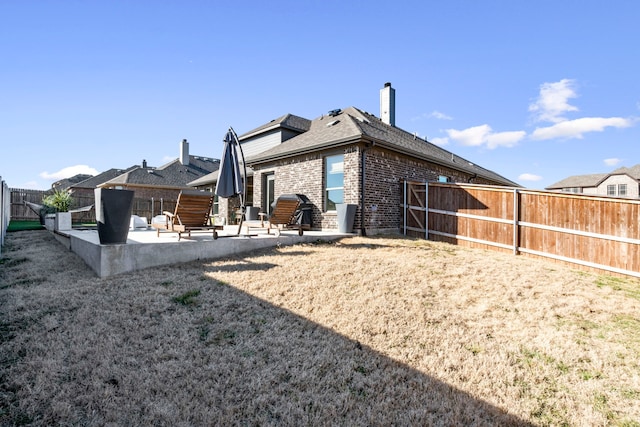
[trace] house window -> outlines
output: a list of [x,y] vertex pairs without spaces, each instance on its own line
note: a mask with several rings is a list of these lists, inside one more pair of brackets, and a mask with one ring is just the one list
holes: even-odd
[[580,187],[566,187],[562,189],[563,192],[576,193],[582,193],[582,188]]
[[447,183],[451,181],[449,177],[443,175],[439,175],[441,176],[438,176],[438,182],[445,183]]
[[616,186],[614,185],[607,185],[607,195],[610,196],[615,196],[616,194]]
[[626,196],[627,194],[627,184],[619,184],[618,187],[618,195],[621,196]]
[[344,195],[344,155],[337,155],[333,156],[329,156],[325,158],[325,211],[336,211],[336,204],[343,203]]

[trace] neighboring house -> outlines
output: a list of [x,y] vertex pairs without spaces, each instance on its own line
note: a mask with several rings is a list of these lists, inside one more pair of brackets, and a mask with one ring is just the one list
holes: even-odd
[[76,208],[81,208],[95,204],[95,188],[112,188],[134,190],[136,199],[143,199],[149,202],[150,212],[154,212],[153,206],[157,201],[158,207],[162,207],[164,201],[175,202],[181,190],[190,189],[189,182],[211,173],[219,168],[219,160],[206,157],[189,155],[188,141],[184,140],[180,143],[180,157],[160,167],[149,167],[144,159],[141,165],[135,165],[125,169],[111,169],[72,185],[68,189],[72,194]]
[[135,191],[135,198],[148,198],[176,200],[181,190],[190,189],[189,183],[215,171],[219,168],[219,160],[207,157],[189,155],[189,143],[184,139],[180,144],[180,157],[160,167],[149,167],[144,160],[142,166],[131,169],[109,180],[97,185],[97,187],[106,188],[126,189]]
[[89,199],[94,198],[94,191],[99,185],[104,183],[138,167],[140,167],[137,164],[126,169],[118,169],[114,168],[91,177],[69,187],[69,190],[74,198],[83,199]]
[[382,119],[353,107],[332,111],[311,121],[292,115],[283,116],[239,137],[248,164],[254,173],[249,178],[252,204],[268,212],[272,203],[279,195],[289,193],[305,194],[313,205],[313,229],[337,229],[336,203],[357,204],[354,228],[363,234],[398,232],[401,223],[402,185],[403,180],[458,182],[515,186],[519,185],[494,172],[476,165],[413,134],[395,127],[395,91],[388,82],[381,91],[381,113]]
[[622,167],[617,169],[610,173],[593,174],[572,176],[564,179],[546,188],[547,190],[596,195],[621,197],[632,198],[640,198],[640,163],[630,168]]
[[74,185],[88,179],[92,177],[92,175],[84,174],[78,174],[73,177],[62,179],[53,183],[51,187],[54,190],[67,190]]

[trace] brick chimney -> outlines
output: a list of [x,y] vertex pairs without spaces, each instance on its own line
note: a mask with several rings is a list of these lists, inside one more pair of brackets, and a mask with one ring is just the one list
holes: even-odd
[[383,122],[390,125],[395,127],[395,89],[392,88],[390,82],[384,83],[384,88],[380,90],[380,117]]
[[180,157],[179,159],[182,165],[187,166],[189,165],[189,145],[186,139],[183,139],[180,145]]

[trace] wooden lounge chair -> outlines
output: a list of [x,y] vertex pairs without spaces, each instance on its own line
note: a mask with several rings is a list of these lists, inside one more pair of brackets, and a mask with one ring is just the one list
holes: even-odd
[[178,233],[178,240],[180,240],[184,232],[191,238],[191,231],[212,231],[214,240],[218,238],[216,230],[224,228],[219,225],[214,225],[211,214],[214,197],[213,193],[194,190],[184,190],[179,194],[174,213],[164,211],[165,219],[165,223],[152,223],[152,226],[157,229],[157,235],[159,236],[161,231]]
[[300,205],[300,200],[296,195],[290,194],[285,194],[277,198],[273,206],[271,216],[264,213],[259,213],[260,218],[260,225],[254,225],[249,222],[247,225],[247,231],[251,228],[267,228],[267,233],[270,234],[271,228],[275,229],[276,236],[279,236],[281,228],[294,229],[298,229],[298,235],[303,236],[303,227],[296,217],[296,212]]

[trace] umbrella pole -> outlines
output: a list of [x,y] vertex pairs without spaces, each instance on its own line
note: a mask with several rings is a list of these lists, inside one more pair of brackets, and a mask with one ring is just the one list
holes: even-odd
[[232,132],[234,139],[235,144],[240,153],[242,159],[242,163],[244,172],[243,179],[243,190],[242,194],[239,194],[241,209],[241,215],[237,233],[237,235],[240,235],[242,226],[245,218],[246,212],[246,204],[247,174],[246,165],[243,150],[239,141],[236,133],[234,129],[230,126],[230,131]]

